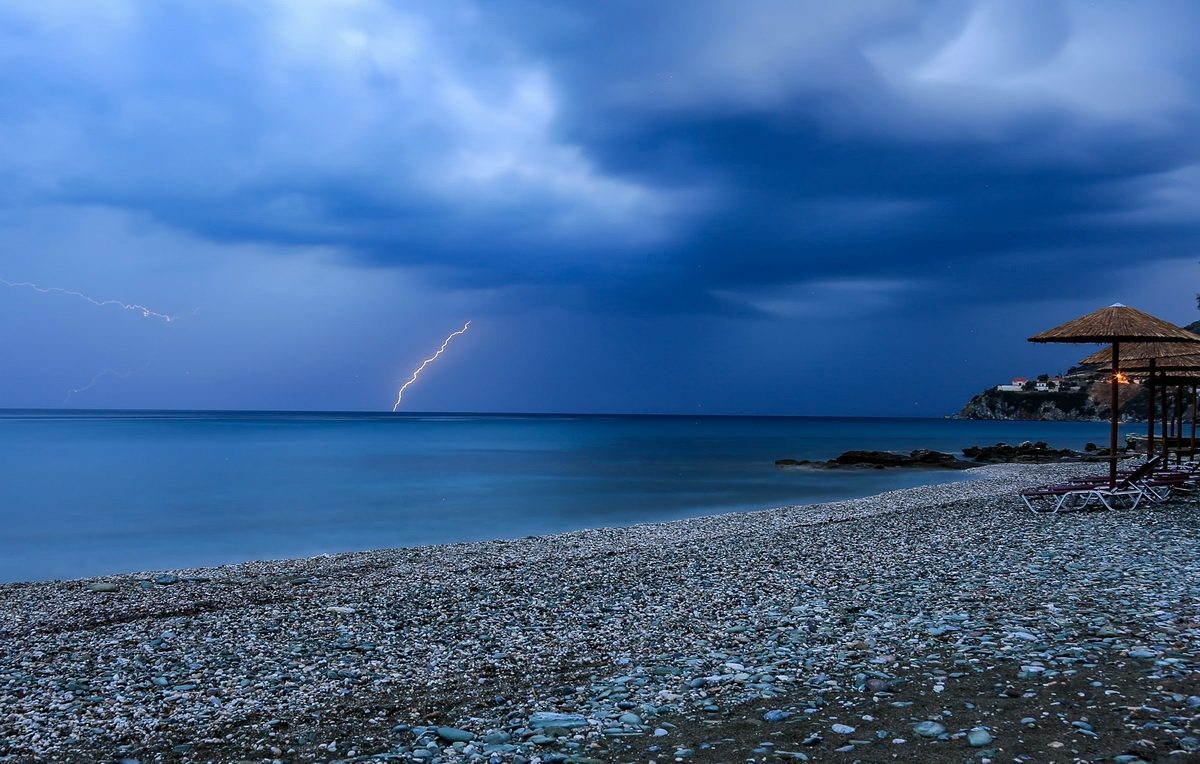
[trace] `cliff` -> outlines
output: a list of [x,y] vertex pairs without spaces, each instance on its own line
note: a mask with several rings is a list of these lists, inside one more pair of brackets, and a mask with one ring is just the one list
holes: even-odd
[[[977,394],[952,418],[1002,420],[1097,421],[1106,421],[1111,417],[1110,388],[1106,382],[1095,380],[1088,383],[1084,390],[1073,392],[1013,392],[990,389]],[[1141,386],[1129,385],[1120,389],[1119,406],[1122,421],[1137,421],[1144,419],[1147,410],[1145,392]]]

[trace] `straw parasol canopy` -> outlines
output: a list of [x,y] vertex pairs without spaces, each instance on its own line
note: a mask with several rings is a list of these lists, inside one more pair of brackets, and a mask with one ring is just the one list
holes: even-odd
[[[1120,372],[1143,373],[1150,371],[1162,372],[1167,371],[1180,371],[1200,369],[1200,353],[1160,358],[1125,360],[1122,353]],[[1101,371],[1111,371],[1111,362],[1102,365]]]
[[1120,343],[1200,343],[1200,337],[1175,325],[1139,310],[1117,303],[1068,322],[1030,337],[1029,341],[1039,343],[1112,343],[1108,361],[1112,368],[1109,474],[1110,487],[1117,484],[1117,453],[1119,410],[1118,390],[1121,377]]
[[1030,337],[1028,341],[1038,343],[1093,343],[1168,342],[1173,341],[1200,342],[1200,336],[1139,310],[1116,303]]
[[[1121,345],[1120,352],[1123,368],[1128,368],[1126,361],[1158,359],[1165,359],[1196,354],[1198,350],[1194,342],[1140,342]],[[1104,348],[1078,361],[1080,365],[1111,364],[1112,356],[1111,348]],[[1196,335],[1199,341],[1200,335]]]

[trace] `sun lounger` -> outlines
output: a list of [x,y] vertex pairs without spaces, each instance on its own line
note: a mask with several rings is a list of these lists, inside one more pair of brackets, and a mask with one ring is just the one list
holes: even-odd
[[1100,485],[1072,484],[1028,489],[1019,493],[1020,497],[1030,511],[1036,513],[1056,513],[1063,510],[1082,510],[1097,502],[1106,509],[1125,508],[1134,509],[1145,495],[1145,490],[1122,480],[1115,489]]
[[[1156,458],[1148,461],[1123,477],[1113,488],[1107,485],[1107,479],[1082,478],[1079,482],[1023,490],[1018,494],[1026,506],[1032,513],[1056,513],[1063,510],[1083,510],[1096,503],[1106,509],[1125,508],[1135,509],[1150,489],[1142,484],[1152,475],[1160,459]],[[1166,486],[1156,486],[1155,489],[1170,488]]]

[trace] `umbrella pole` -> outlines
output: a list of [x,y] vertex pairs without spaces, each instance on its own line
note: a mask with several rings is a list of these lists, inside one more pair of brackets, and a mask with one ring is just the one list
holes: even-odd
[[1155,365],[1155,359],[1149,360],[1148,395],[1148,407],[1147,450],[1146,457],[1148,461],[1153,457],[1155,449],[1155,387],[1153,383],[1153,377]]
[[1190,461],[1194,461],[1196,456],[1197,420],[1197,405],[1200,395],[1196,385],[1193,385],[1193,394],[1191,414],[1191,426]]
[[1119,404],[1118,398],[1119,388],[1119,342],[1114,341],[1112,345],[1111,411],[1109,472],[1110,488],[1115,488],[1117,483],[1117,456]]
[[1165,466],[1169,460],[1170,446],[1170,441],[1168,437],[1169,418],[1169,399],[1165,382],[1161,387],[1161,422],[1163,437],[1162,451],[1163,459],[1162,464]]
[[1182,456],[1183,442],[1182,428],[1183,422],[1183,385],[1178,385],[1176,391],[1175,420],[1173,424],[1174,433],[1179,442],[1179,446],[1176,452],[1176,464],[1181,463]]

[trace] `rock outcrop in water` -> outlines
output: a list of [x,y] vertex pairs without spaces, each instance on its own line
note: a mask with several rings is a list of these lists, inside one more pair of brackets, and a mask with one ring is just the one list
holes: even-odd
[[776,460],[776,467],[801,467],[831,469],[881,469],[897,467],[935,469],[965,469],[978,464],[959,459],[952,454],[925,449],[918,449],[906,454],[901,452],[883,451],[852,450],[843,453],[832,460],[822,461],[783,459]]
[[1082,453],[1069,449],[1054,449],[1044,442],[1031,443],[1027,441],[1016,446],[1000,443],[989,446],[974,446],[963,449],[963,455],[980,463],[1046,463],[1068,461],[1090,461],[1098,458],[1095,454]]
[[961,459],[951,454],[922,448],[909,452],[855,450],[847,451],[830,460],[777,459],[775,463],[777,467],[786,468],[831,469],[877,469],[900,468],[935,469],[965,469],[983,464],[1008,463],[1041,463],[1095,461],[1103,458],[1101,451],[1086,453],[1067,449],[1054,449],[1044,442],[1025,442],[1014,446],[1003,443],[986,446],[974,446],[963,449],[963,454],[968,460]]

